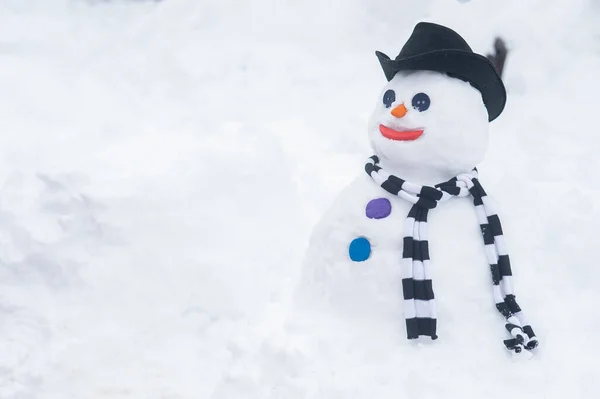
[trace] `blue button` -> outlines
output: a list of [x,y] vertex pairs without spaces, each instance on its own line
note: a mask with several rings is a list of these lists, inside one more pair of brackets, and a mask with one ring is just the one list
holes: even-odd
[[349,249],[349,255],[352,261],[359,262],[365,261],[369,258],[371,251],[371,246],[369,240],[363,237],[354,239],[350,244]]

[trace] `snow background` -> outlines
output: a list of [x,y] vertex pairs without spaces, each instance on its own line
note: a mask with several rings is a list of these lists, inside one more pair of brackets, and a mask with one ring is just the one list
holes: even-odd
[[[600,327],[597,251],[600,140],[596,140],[600,60],[600,4],[592,0],[394,1],[373,0],[237,1],[88,2],[73,0],[0,0],[0,398],[327,398],[450,397],[595,398],[599,395],[596,333]],[[380,50],[394,57],[418,20],[436,21],[456,28],[478,53],[488,52],[497,34],[506,38],[510,51],[504,78],[510,96],[504,113],[492,126],[490,151],[480,170],[487,188],[499,202],[514,261],[517,293],[542,342],[538,355],[532,361],[515,363],[500,349],[496,357],[479,357],[477,347],[462,357],[431,354],[436,347],[416,348],[409,358],[398,358],[389,345],[363,339],[329,314],[314,312],[313,326],[296,326],[291,313],[293,294],[311,229],[339,192],[360,172],[369,151],[365,124],[385,81],[373,51]],[[437,372],[413,366],[420,355],[434,359]]]

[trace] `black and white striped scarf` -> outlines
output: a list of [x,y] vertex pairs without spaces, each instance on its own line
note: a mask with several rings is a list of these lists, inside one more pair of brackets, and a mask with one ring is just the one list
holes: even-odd
[[476,213],[483,237],[486,252],[492,276],[494,298],[497,309],[506,319],[505,327],[513,337],[504,341],[505,347],[519,354],[523,349],[532,349],[537,346],[538,340],[516,301],[511,282],[512,274],[509,258],[500,221],[477,177],[477,170],[473,169],[470,173],[462,174],[444,183],[439,184],[434,187],[412,184],[388,173],[378,165],[379,161],[378,156],[371,156],[365,166],[366,173],[385,190],[413,204],[404,223],[403,236],[403,251],[401,268],[405,315],[408,339],[415,339],[422,335],[436,339],[437,314],[432,285],[431,264],[429,254],[427,216],[430,209],[435,208],[438,203],[456,197],[472,196]]

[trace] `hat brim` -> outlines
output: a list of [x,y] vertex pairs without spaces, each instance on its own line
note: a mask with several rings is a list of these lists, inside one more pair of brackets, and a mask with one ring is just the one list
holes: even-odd
[[458,78],[468,82],[481,93],[483,100],[488,112],[489,121],[496,119],[503,111],[506,101],[506,91],[504,85],[493,64],[485,57],[479,54],[460,50],[437,50],[399,59],[393,60],[381,52],[375,51],[387,79],[389,82],[399,71],[410,71],[427,70],[445,73],[452,77]]

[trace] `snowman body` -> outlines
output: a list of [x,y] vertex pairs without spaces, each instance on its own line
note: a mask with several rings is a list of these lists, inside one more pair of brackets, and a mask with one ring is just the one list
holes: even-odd
[[[401,337],[404,326],[401,264],[403,249],[403,225],[412,204],[386,191],[363,171],[355,180],[342,191],[313,231],[304,261],[299,294],[303,301],[331,309],[335,314],[363,325],[389,327]],[[385,86],[369,123],[369,136],[372,148],[386,171],[413,183],[432,186],[469,171],[483,159],[488,143],[488,115],[479,92],[466,82],[435,72],[419,71],[398,74]],[[464,335],[471,328],[476,330],[482,319],[497,317],[490,295],[490,273],[472,198],[465,197],[448,200],[429,212],[429,245],[433,268],[433,283],[439,320],[438,333],[442,336]],[[460,325],[449,321],[460,320]]]
[[[313,231],[304,261],[302,281],[302,290],[315,305],[328,307],[340,316],[349,320],[366,321],[379,325],[388,324],[399,330],[404,329],[401,265],[403,247],[402,232],[403,224],[411,204],[384,191],[366,175],[359,177],[344,189]],[[448,333],[446,319],[461,318],[461,330],[469,326],[471,317],[459,317],[464,315],[491,314],[496,317],[490,295],[489,272],[482,240],[471,198],[456,198],[441,205],[430,212],[429,234],[430,254],[434,264],[434,285],[440,321],[438,330],[442,336]],[[368,240],[371,252],[366,260],[356,261],[351,258],[350,247],[353,241],[359,239]]]

